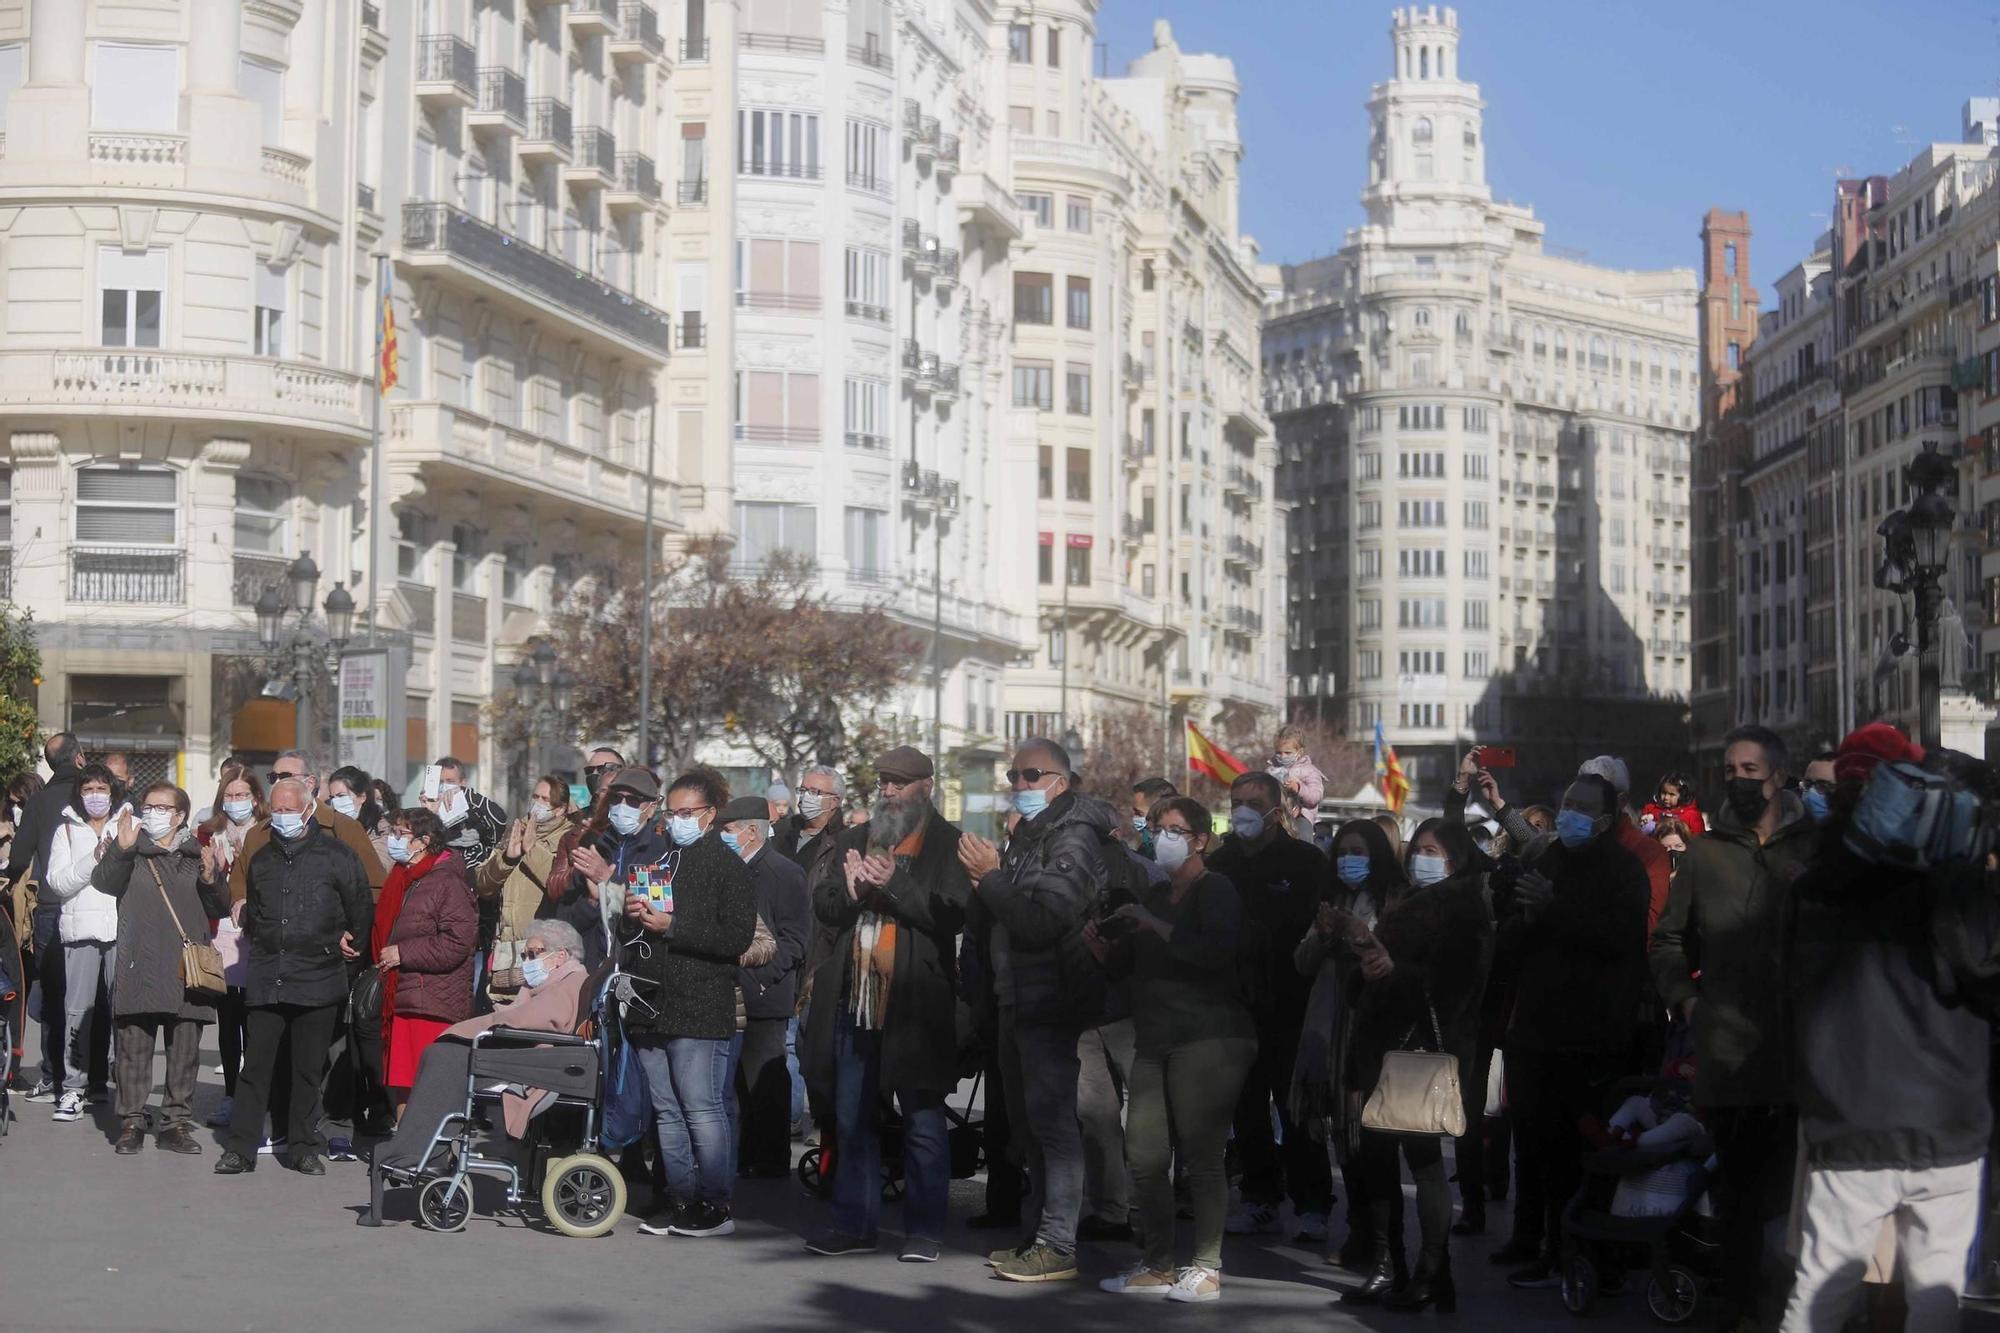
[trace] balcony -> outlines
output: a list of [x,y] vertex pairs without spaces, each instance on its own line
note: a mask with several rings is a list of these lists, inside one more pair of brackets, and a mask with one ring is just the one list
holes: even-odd
[[68,598],[73,603],[160,606],[178,606],[185,603],[184,554],[178,549],[100,546],[75,546],[70,549],[70,576]]
[[872,324],[885,326],[890,323],[891,313],[887,307],[866,302],[849,299],[845,303],[845,312],[848,317]]
[[658,204],[661,199],[661,189],[652,158],[638,152],[623,152],[616,157],[615,185],[605,194],[604,205],[614,213],[638,212]]
[[289,586],[287,576],[293,558],[238,551],[232,555],[232,602],[236,607],[253,608],[265,589],[275,584]]
[[889,438],[885,435],[867,432],[847,431],[844,438],[846,447],[864,452],[886,454],[889,448]]
[[825,45],[823,39],[782,34],[774,34],[745,31],[740,34],[740,44],[744,49],[749,50],[796,56],[817,56],[824,53]]
[[[647,480],[637,463],[643,463],[643,449],[607,439],[597,448],[588,448],[438,401],[396,401],[384,411],[384,448],[399,468],[413,468],[436,486],[462,487],[473,481],[492,505],[553,500],[567,506],[580,506],[637,525],[645,516]],[[669,483],[653,482],[656,511],[666,523],[678,522],[678,508]],[[434,620],[428,612],[417,617],[418,626],[427,630]]]
[[381,32],[381,26],[380,9],[378,5],[364,0],[361,6],[361,22],[364,29],[373,32]]
[[677,200],[680,205],[686,207],[705,207],[708,200],[708,181],[703,179],[685,180],[679,182],[677,190]]
[[706,326],[702,315],[685,311],[674,323],[674,346],[676,350],[697,350],[706,347]]
[[1225,558],[1236,563],[1249,567],[1257,567],[1263,563],[1263,547],[1242,537],[1233,535],[1227,538],[1225,546]]
[[850,187],[883,197],[889,197],[893,192],[893,182],[889,179],[854,170],[850,168],[847,173],[847,183]]
[[665,52],[665,40],[660,30],[657,13],[651,6],[631,0],[627,0],[619,6],[618,29],[606,46],[614,61],[641,61],[660,58]]
[[565,184],[587,190],[605,189],[615,184],[618,158],[615,137],[609,129],[587,126],[576,132],[574,158],[562,171]]
[[941,175],[954,175],[959,170],[961,162],[961,150],[960,137],[953,133],[945,133],[940,136],[934,164]]
[[911,144],[913,151],[920,160],[931,160],[935,158],[940,130],[939,118],[924,115],[920,102],[915,99],[905,99],[902,129]]
[[736,304],[739,308],[757,311],[808,313],[821,310],[821,298],[817,293],[807,294],[795,294],[788,291],[774,291],[746,289],[737,291]]
[[419,39],[415,92],[427,106],[468,108],[475,105],[478,67],[475,49],[468,43],[453,36],[426,36]]
[[618,0],[568,0],[564,12],[564,22],[574,38],[607,37],[616,35],[620,32]]
[[937,257],[936,281],[941,286],[950,287],[958,285],[961,266],[961,254],[956,248],[940,248]]
[[954,184],[954,196],[958,199],[961,220],[985,227],[1003,242],[1019,239],[1023,233],[1023,214],[1012,193],[991,175],[982,169],[969,177],[961,177]]
[[301,429],[363,442],[370,436],[366,397],[373,387],[359,376],[303,363],[235,355],[192,354],[128,349],[0,350],[0,409],[14,414],[63,408],[125,408],[149,416],[179,420],[263,422],[279,417]]
[[477,104],[466,113],[466,124],[475,131],[484,130],[505,135],[519,135],[525,131],[527,118],[526,82],[520,75],[504,67],[488,66],[477,71]]
[[1221,609],[1220,618],[1225,627],[1253,635],[1261,632],[1263,620],[1261,613],[1245,607],[1235,606],[1225,606]]
[[923,350],[914,339],[905,339],[902,344],[901,355],[901,366],[913,389],[921,393],[928,394],[941,364],[937,354]]
[[572,114],[568,105],[556,99],[543,97],[529,100],[526,131],[518,144],[518,151],[524,163],[569,162],[572,150]]
[[912,272],[919,275],[929,275],[937,272],[940,243],[936,235],[922,232],[917,219],[904,219],[902,226],[902,241],[906,259]]
[[494,286],[534,308],[550,310],[590,324],[616,343],[652,356],[664,356],[671,341],[669,316],[595,278],[579,274],[573,265],[448,205],[415,202],[404,205],[402,244],[410,267],[455,269],[482,285]]
[[745,176],[806,181],[816,181],[822,178],[822,168],[819,162],[778,161],[763,157],[741,157],[739,161],[739,173]]
[[1262,483],[1251,470],[1240,465],[1230,465],[1223,470],[1224,493],[1233,493],[1254,499],[1261,499],[1263,492]]
[[688,39],[684,37],[678,40],[678,61],[683,64],[707,64],[710,58],[710,43],[706,37]]
[[850,44],[847,49],[849,61],[854,64],[881,71],[889,71],[894,67],[891,55],[871,33],[867,40],[859,45]]
[[960,367],[955,363],[939,362],[929,376],[928,387],[934,399],[943,400],[956,400],[960,394]]

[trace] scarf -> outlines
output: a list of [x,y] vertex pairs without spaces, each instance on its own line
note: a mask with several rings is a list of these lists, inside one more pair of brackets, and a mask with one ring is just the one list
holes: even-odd
[[[852,1022],[860,1030],[881,1030],[885,1025],[893,977],[898,925],[890,916],[866,909],[858,916],[853,935],[850,997]],[[913,859],[920,853],[923,842],[923,825],[896,845],[893,852],[897,871],[906,873]]]

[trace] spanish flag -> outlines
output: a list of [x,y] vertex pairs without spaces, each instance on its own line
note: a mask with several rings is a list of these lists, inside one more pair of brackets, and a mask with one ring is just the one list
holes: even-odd
[[378,332],[379,364],[379,392],[385,395],[398,384],[398,348],[393,307],[393,297],[385,292],[382,299]]
[[1400,816],[1410,791],[1410,785],[1401,767],[1393,747],[1387,743],[1382,723],[1378,718],[1375,725],[1374,748],[1374,768],[1376,779],[1384,794],[1387,805],[1392,813]]
[[1248,767],[1228,751],[1212,741],[1190,719],[1186,721],[1186,737],[1187,765],[1191,771],[1204,774],[1227,786],[1248,771]]

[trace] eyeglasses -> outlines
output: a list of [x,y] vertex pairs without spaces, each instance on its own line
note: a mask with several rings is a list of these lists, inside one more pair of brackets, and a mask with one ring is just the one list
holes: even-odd
[[696,818],[702,812],[714,809],[712,805],[704,805],[675,809],[670,808],[668,812],[671,818]]
[[147,804],[142,807],[142,814],[158,813],[179,814],[178,806],[171,804]]
[[838,799],[838,794],[832,790],[809,788],[801,788],[801,794],[812,794],[828,800]]
[[1035,784],[1048,777],[1061,775],[1059,770],[1049,770],[1029,767],[1021,769],[1008,769],[1005,775],[1010,785],[1018,785],[1022,783]]
[[1830,796],[1835,793],[1838,785],[1836,781],[1829,779],[1808,780],[1802,780],[1802,789],[1817,791],[1824,795]]
[[617,770],[620,766],[611,762],[603,764],[586,766],[584,770],[586,777],[592,777]]
[[634,794],[614,794],[610,799],[609,805],[614,808],[622,806],[637,809],[642,809],[645,803],[644,799]]
[[526,958],[537,958],[541,957],[548,952],[546,949],[538,948],[525,948],[521,950],[521,957]]

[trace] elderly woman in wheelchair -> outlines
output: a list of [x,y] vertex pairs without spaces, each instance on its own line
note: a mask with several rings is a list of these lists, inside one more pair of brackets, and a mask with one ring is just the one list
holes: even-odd
[[[550,1224],[570,1235],[599,1235],[610,1229],[624,1212],[625,1183],[614,1165],[596,1152],[603,1048],[598,1023],[609,966],[587,972],[581,938],[567,921],[532,921],[523,940],[523,989],[517,1001],[450,1027],[424,1054],[411,1096],[393,1137],[375,1146],[370,1163],[371,1198],[362,1225],[381,1226],[385,1188],[394,1185],[418,1187],[418,1217],[433,1230],[461,1229],[472,1212],[471,1174],[485,1174],[506,1181],[508,1204],[520,1205],[537,1190]],[[559,1105],[583,1108],[581,1133],[567,1131],[570,1154],[550,1160],[546,1112]],[[480,1142],[481,1116],[475,1104],[497,1096],[508,1139],[525,1140],[525,1153],[509,1149],[505,1140]]]

